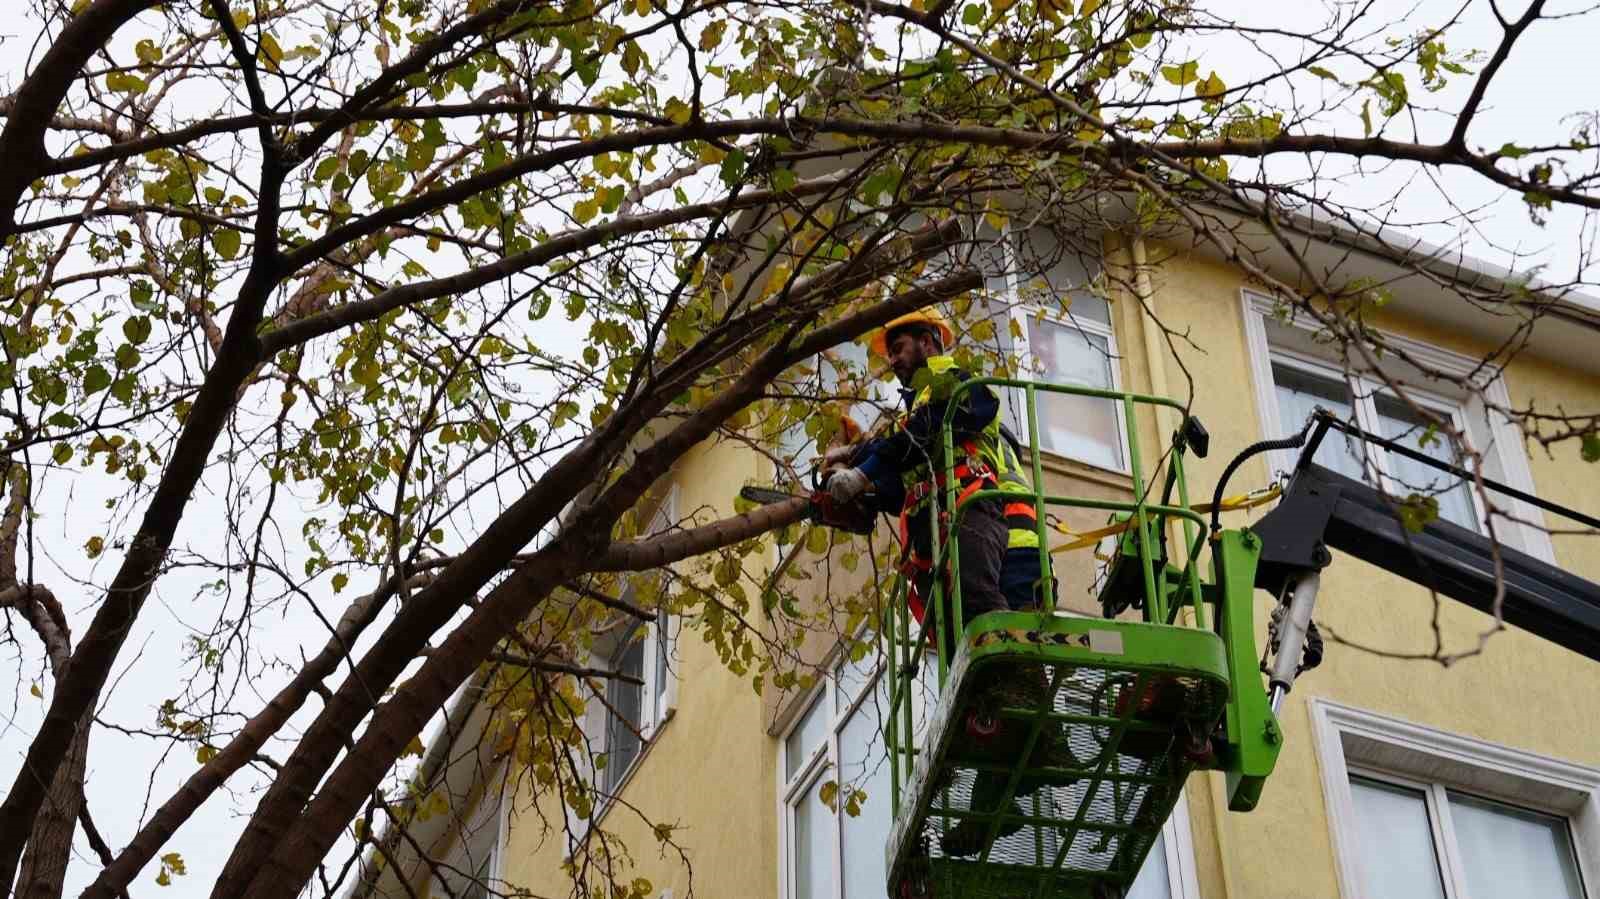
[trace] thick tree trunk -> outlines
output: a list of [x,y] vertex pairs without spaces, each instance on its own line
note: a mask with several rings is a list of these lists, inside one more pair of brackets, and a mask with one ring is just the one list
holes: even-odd
[[80,721],[67,755],[57,772],[36,818],[23,859],[16,895],[20,899],[62,899],[64,888],[64,881],[80,811],[84,801],[83,784],[92,718],[92,709]]

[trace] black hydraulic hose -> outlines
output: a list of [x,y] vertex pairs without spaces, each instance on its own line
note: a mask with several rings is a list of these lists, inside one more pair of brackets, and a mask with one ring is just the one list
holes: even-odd
[[1221,529],[1220,524],[1221,506],[1226,486],[1232,475],[1246,460],[1255,455],[1272,450],[1297,448],[1304,444],[1310,431],[1317,420],[1313,415],[1306,423],[1298,434],[1285,438],[1259,441],[1248,446],[1234,457],[1224,469],[1217,483],[1213,497],[1211,517],[1211,532],[1216,535]]

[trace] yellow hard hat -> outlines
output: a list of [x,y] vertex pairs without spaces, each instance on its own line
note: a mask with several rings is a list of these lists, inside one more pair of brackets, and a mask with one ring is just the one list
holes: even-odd
[[948,349],[954,344],[955,332],[944,316],[936,309],[931,307],[914,311],[891,320],[872,335],[869,346],[872,351],[881,357],[888,358],[887,341],[890,332],[911,325],[920,324],[935,328],[939,332],[942,348]]

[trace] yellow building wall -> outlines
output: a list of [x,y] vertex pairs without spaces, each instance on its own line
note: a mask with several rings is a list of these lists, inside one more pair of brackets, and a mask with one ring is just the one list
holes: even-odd
[[[1201,894],[1208,899],[1267,899],[1339,896],[1308,701],[1317,697],[1568,761],[1600,768],[1600,685],[1595,664],[1523,633],[1509,630],[1492,636],[1482,654],[1445,668],[1433,662],[1396,659],[1344,645],[1338,639],[1401,655],[1431,652],[1434,603],[1424,590],[1355,560],[1337,556],[1325,576],[1316,615],[1330,639],[1324,664],[1298,683],[1281,713],[1288,740],[1258,809],[1248,814],[1227,813],[1220,775],[1196,775],[1187,791]],[[625,799],[656,822],[681,825],[675,836],[688,850],[698,896],[777,897],[779,854],[777,741],[766,732],[772,714],[754,694],[748,678],[732,676],[691,630],[680,638],[681,681],[676,714],[659,733],[624,790]],[[1240,292],[1247,282],[1238,270],[1174,247],[1151,246],[1150,260],[1163,262],[1150,281],[1151,301],[1168,326],[1188,333],[1181,366],[1164,341],[1146,333],[1143,312],[1126,294],[1113,300],[1123,388],[1142,392],[1161,386],[1181,400],[1189,377],[1194,379],[1193,411],[1211,432],[1211,457],[1191,460],[1190,484],[1206,493],[1235,451],[1266,436],[1257,417]],[[698,449],[677,471],[681,514],[730,515],[737,486],[761,476],[761,463],[748,451],[722,444]],[[1506,373],[1513,405],[1592,407],[1597,384],[1551,363],[1523,359]],[[1574,446],[1561,446],[1551,456],[1534,449],[1530,461],[1537,492],[1581,509],[1600,510],[1600,467],[1582,463]],[[571,885],[562,871],[559,841],[536,845],[537,825],[512,826],[503,871],[507,880],[541,895],[564,895]],[[688,875],[674,854],[663,855],[637,815],[617,807],[602,822],[625,839],[641,875],[679,898],[686,892]],[[1469,649],[1489,618],[1446,600],[1436,612],[1446,651]],[[1456,334],[1391,317],[1381,323],[1386,329],[1467,354],[1487,351]],[[1600,556],[1578,539],[1556,539],[1559,563],[1591,579],[1600,579]],[[1264,457],[1255,458],[1235,476],[1230,493],[1266,484],[1270,475]],[[1147,457],[1158,433],[1153,416],[1141,415],[1138,422]],[[1273,600],[1257,595],[1258,642]],[[1126,265],[1131,257],[1127,248],[1111,245],[1107,263]],[[1232,512],[1228,525],[1241,527],[1253,515]],[[1160,426],[1169,434],[1175,417]]]
[[[1195,779],[1188,790],[1202,892],[1208,899],[1339,896],[1308,701],[1320,697],[1432,727],[1600,768],[1600,679],[1594,663],[1518,630],[1507,630],[1492,636],[1482,654],[1445,668],[1434,662],[1389,658],[1329,640],[1324,664],[1298,683],[1281,713],[1287,741],[1258,809],[1245,815],[1216,810],[1225,804],[1219,774]],[[1239,272],[1210,259],[1165,247],[1150,256],[1166,260],[1153,277],[1154,304],[1168,326],[1183,330],[1203,352],[1189,351],[1182,358],[1197,385],[1193,409],[1212,434],[1212,455],[1193,464],[1191,482],[1209,487],[1235,452],[1265,435],[1257,418],[1241,298],[1246,282]],[[1326,634],[1393,654],[1431,653],[1433,601],[1424,589],[1338,553],[1325,574],[1315,614]],[[1591,407],[1600,384],[1539,360],[1518,360],[1505,373],[1513,403]],[[1580,509],[1600,510],[1600,468],[1583,463],[1570,444],[1549,457],[1535,450],[1530,459],[1537,494]],[[1437,608],[1446,652],[1469,650],[1491,619],[1451,600]],[[1125,383],[1147,385],[1150,379],[1139,312],[1125,301],[1119,321]],[[1383,329],[1467,354],[1482,355],[1490,349],[1456,335],[1390,316],[1378,322]],[[1591,579],[1600,577],[1600,564],[1589,541],[1557,540],[1559,564]],[[1229,492],[1266,484],[1270,475],[1265,457],[1256,457],[1235,476]],[[1164,348],[1159,362],[1174,393],[1186,382],[1177,362]],[[1260,642],[1273,600],[1258,593],[1256,609]],[[1229,526],[1243,525],[1250,513],[1233,513]]]
[[[615,805],[598,820],[600,826],[622,838],[635,862],[631,877],[649,878],[658,893],[669,888],[674,898],[687,895],[691,870],[695,895],[710,897],[763,897],[776,896],[778,845],[776,741],[765,733],[761,703],[747,678],[734,677],[695,631],[684,627],[677,642],[679,683],[675,713],[655,734],[621,792],[626,804],[639,811]],[[758,463],[750,453],[726,444],[697,448],[676,470],[679,516],[697,513],[703,522],[734,513],[732,499],[741,485],[758,476]],[[539,842],[540,823],[532,818],[519,827],[514,817],[527,817],[528,795],[513,798],[515,813],[507,838],[502,873],[506,881],[542,896],[566,896],[572,883],[562,868],[563,847],[559,838]],[[652,823],[678,826],[672,839],[686,849],[690,864],[686,868],[670,847],[664,852],[641,815]],[[550,808],[551,820],[560,822],[560,809]]]

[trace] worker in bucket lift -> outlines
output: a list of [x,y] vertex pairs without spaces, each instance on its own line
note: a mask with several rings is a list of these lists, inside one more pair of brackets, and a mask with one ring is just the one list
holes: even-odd
[[[971,377],[945,352],[954,342],[954,330],[938,311],[923,309],[894,319],[872,337],[872,352],[888,361],[900,383],[905,410],[888,434],[859,445],[834,448],[825,455],[826,489],[835,504],[849,504],[869,493],[880,510],[898,515],[910,610],[920,623],[934,584],[931,542],[933,492],[943,477],[940,430],[957,385]],[[1002,433],[999,398],[987,385],[964,390],[951,414],[958,502],[983,488],[1017,493],[1016,499],[988,497],[968,502],[953,536],[941,531],[941,540],[953,539],[958,549],[962,627],[986,612],[1036,610],[1047,595],[1054,604],[1049,573],[1041,573],[1033,492],[1021,474],[1018,456]],[[1034,676],[979,685],[976,697],[1009,698],[1008,704],[1034,705],[1045,700],[1045,683]],[[989,824],[979,819],[964,819],[942,836],[941,849],[952,857],[981,853]],[[1029,767],[1052,767],[1073,764],[1057,728],[1047,728],[1036,742]],[[973,811],[998,811],[1008,777],[1002,773],[981,773],[973,787]],[[1022,828],[1021,822],[1006,818],[997,835],[1006,836]],[[955,628],[947,623],[945,650],[953,659]],[[1023,780],[1016,793],[1034,793],[1043,784]],[[949,581],[945,581],[944,621],[951,622]],[[987,742],[996,746],[1016,744],[1001,734]]]

